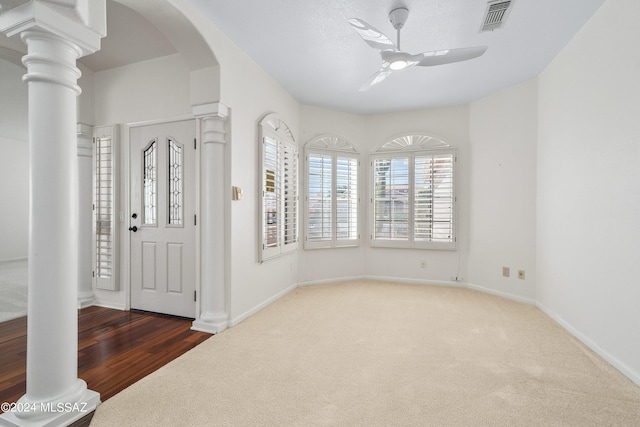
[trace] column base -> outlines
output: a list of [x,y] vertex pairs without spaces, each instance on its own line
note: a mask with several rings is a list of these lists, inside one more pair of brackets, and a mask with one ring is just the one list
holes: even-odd
[[202,315],[192,323],[191,329],[197,331],[215,334],[219,333],[225,330],[228,326],[228,316],[225,312],[224,314],[212,315]]
[[82,380],[78,379],[78,383],[71,392],[54,400],[46,401],[31,401],[27,400],[26,395],[19,399],[14,408],[17,412],[6,412],[0,415],[0,426],[13,427],[48,427],[67,426],[93,412],[100,403],[100,394],[86,388],[86,383]]

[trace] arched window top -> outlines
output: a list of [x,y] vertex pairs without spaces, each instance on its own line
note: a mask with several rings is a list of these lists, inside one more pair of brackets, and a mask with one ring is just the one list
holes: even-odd
[[305,144],[306,149],[317,149],[324,150],[339,151],[351,153],[358,153],[358,151],[351,143],[344,139],[340,137],[332,135],[322,135],[312,139]]
[[439,138],[423,134],[407,134],[395,138],[385,143],[375,151],[379,153],[395,151],[417,151],[439,149],[452,147],[450,145]]
[[293,142],[295,140],[292,132],[286,123],[275,114],[272,113],[267,115],[261,120],[259,125],[262,127],[263,131],[266,130],[273,133],[278,136],[286,138]]

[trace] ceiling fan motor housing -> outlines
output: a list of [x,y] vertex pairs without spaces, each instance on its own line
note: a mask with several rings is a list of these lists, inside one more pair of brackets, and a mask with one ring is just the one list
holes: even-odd
[[408,17],[409,12],[407,8],[401,7],[392,10],[389,14],[389,19],[393,26],[396,30],[400,30],[404,25]]

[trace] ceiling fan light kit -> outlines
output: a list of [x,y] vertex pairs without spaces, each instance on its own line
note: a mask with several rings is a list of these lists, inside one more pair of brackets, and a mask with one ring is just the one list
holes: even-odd
[[430,51],[413,55],[400,50],[400,32],[408,18],[409,10],[405,7],[399,7],[392,10],[389,14],[389,20],[397,32],[397,43],[395,44],[381,32],[364,21],[357,18],[347,20],[369,46],[379,51],[382,61],[381,68],[366,81],[359,91],[365,91],[384,80],[394,71],[400,71],[415,65],[422,66],[431,66],[463,61],[475,58],[486,52],[487,46]]
[[392,70],[396,71],[401,70],[409,66],[409,64],[407,61],[401,60],[395,60],[394,62],[390,63],[389,68]]

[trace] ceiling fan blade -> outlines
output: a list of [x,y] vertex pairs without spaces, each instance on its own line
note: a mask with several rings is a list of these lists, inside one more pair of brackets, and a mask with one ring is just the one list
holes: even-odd
[[388,68],[388,64],[385,63],[380,70],[375,73],[360,87],[359,91],[361,92],[366,91],[375,85],[381,82],[387,78],[392,72],[392,70]]
[[475,58],[481,56],[487,50],[487,46],[481,46],[477,47],[462,48],[454,49],[426,52],[422,53],[423,58],[415,65],[424,66],[431,66],[440,65],[463,61]]
[[347,20],[368,45],[375,49],[382,50],[397,50],[395,44],[386,36],[366,22],[356,18],[352,18]]

